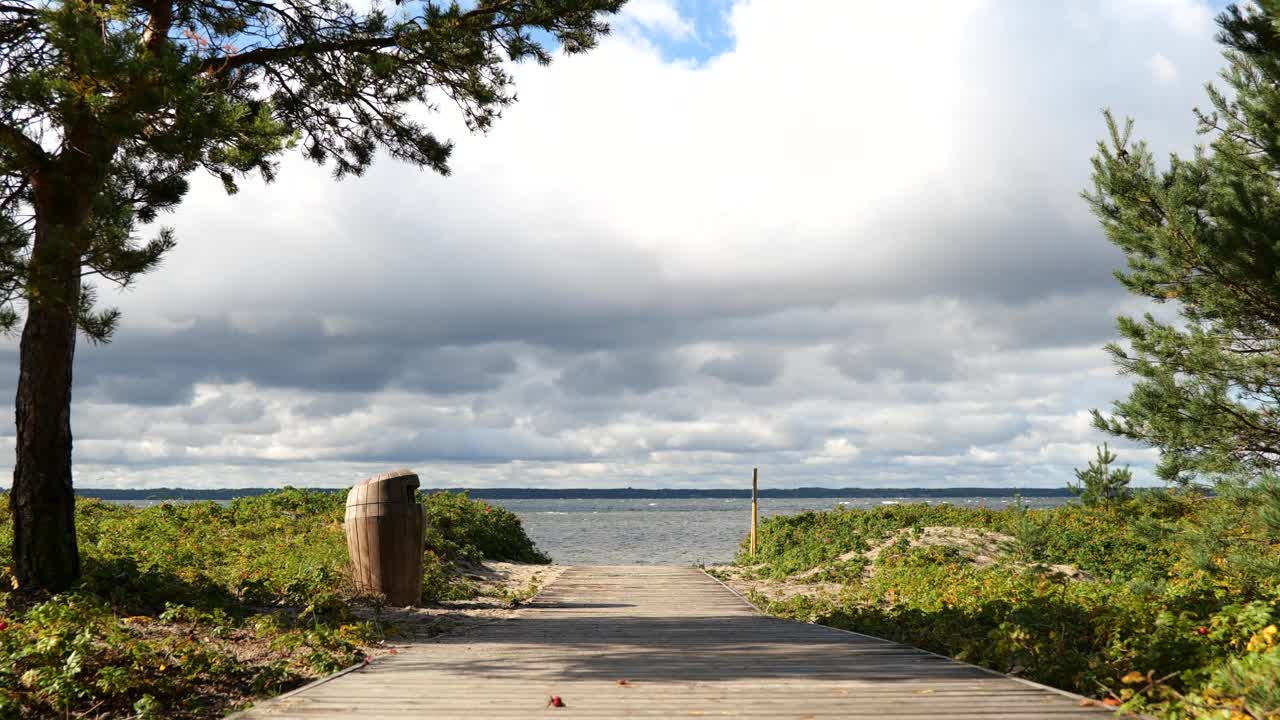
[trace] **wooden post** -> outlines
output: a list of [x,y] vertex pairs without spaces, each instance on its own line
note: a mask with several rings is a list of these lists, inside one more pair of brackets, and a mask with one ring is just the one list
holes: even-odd
[[750,538],[750,554],[754,558],[756,554],[757,542],[758,506],[758,468],[753,468],[752,501],[752,512]]

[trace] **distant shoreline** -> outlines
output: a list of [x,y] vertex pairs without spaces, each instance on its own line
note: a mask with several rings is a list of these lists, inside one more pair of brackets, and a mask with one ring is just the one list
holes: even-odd
[[[706,489],[688,488],[425,488],[421,492],[468,492],[472,498],[492,500],[527,499],[745,499],[750,497],[749,489],[711,488]],[[761,498],[922,498],[993,497],[1072,497],[1069,488],[1020,488],[958,487],[954,488],[783,488],[760,489]],[[193,489],[187,488],[120,489],[98,488],[76,488],[76,496],[112,500],[224,500],[261,495],[281,488]],[[328,492],[346,492],[347,488],[308,488]]]

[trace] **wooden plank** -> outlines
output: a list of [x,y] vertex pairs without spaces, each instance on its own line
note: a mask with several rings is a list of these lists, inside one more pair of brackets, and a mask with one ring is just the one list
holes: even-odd
[[[594,718],[655,717],[860,718],[987,720],[1099,718],[1111,715],[1109,709],[1082,706],[1079,698],[882,639],[764,616],[713,578],[691,567],[571,567],[511,620],[476,627],[404,647],[361,668],[263,704],[241,716],[249,719],[374,718],[526,718],[535,713]],[[560,695],[567,707],[547,708],[550,695]]]

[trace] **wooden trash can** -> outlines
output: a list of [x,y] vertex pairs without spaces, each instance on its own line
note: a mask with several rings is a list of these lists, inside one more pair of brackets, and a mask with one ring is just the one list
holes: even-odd
[[423,575],[423,556],[426,522],[425,513],[417,498],[419,477],[406,468],[367,479],[353,486],[346,497],[345,529],[355,586],[361,591],[382,594],[391,606],[412,606],[420,600]]

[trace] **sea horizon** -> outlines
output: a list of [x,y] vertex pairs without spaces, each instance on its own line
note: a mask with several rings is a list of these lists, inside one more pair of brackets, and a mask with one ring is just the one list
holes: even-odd
[[[476,499],[731,499],[751,498],[750,488],[603,488],[433,487],[420,489],[420,493],[448,492],[465,493]],[[1066,486],[1049,488],[1039,487],[953,487],[933,488],[911,487],[830,487],[760,488],[759,498],[893,498],[1034,497],[1072,497],[1072,491]],[[78,488],[74,489],[77,496],[110,500],[222,500],[260,495],[285,489],[280,487],[209,488]],[[328,492],[346,492],[350,486],[338,487],[304,487],[300,489]]]

